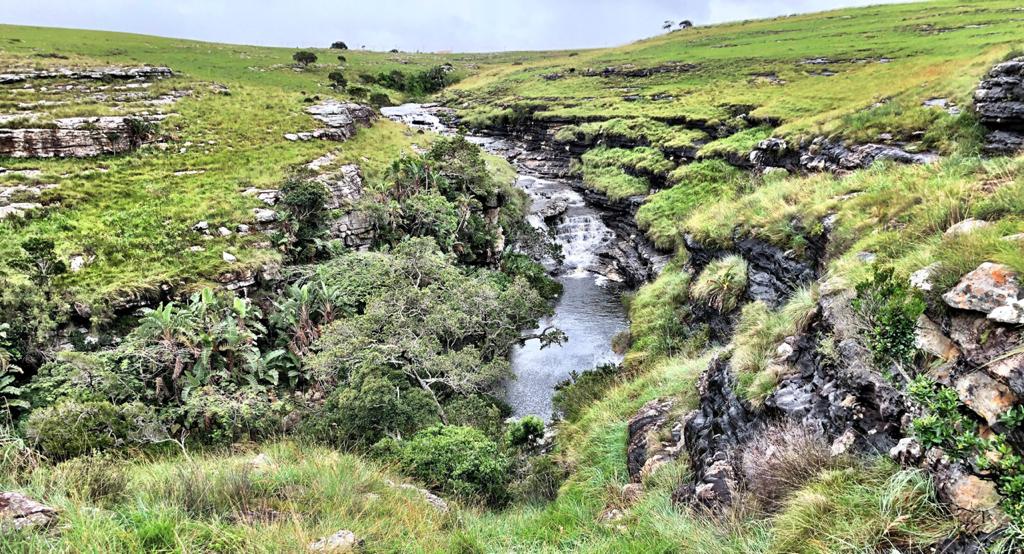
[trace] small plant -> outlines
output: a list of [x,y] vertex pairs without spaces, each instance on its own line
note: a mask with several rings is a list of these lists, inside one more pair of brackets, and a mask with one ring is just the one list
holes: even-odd
[[292,59],[299,65],[304,68],[316,62],[318,58],[315,53],[308,51],[298,51],[293,54]]
[[140,118],[130,117],[124,119],[124,123],[127,133],[126,132],[127,139],[131,148],[135,149],[141,146],[155,134],[157,126],[153,123]]

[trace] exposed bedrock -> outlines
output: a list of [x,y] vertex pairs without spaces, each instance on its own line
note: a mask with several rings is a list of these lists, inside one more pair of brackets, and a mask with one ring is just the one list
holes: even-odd
[[162,120],[164,116],[150,116],[132,117],[108,116],[57,119],[51,128],[0,129],[0,157],[25,158],[63,158],[70,157],[79,158],[124,153],[149,141],[150,137],[146,125]]
[[979,119],[987,130],[986,151],[991,154],[1010,154],[1024,149],[1024,56],[995,65],[981,82],[975,92],[975,109]]
[[19,83],[36,79],[69,79],[78,80],[82,79],[97,80],[147,80],[168,78],[174,75],[169,67],[153,66],[123,67],[110,66],[112,67],[80,68],[61,68],[25,71],[17,71],[0,74],[0,85]]

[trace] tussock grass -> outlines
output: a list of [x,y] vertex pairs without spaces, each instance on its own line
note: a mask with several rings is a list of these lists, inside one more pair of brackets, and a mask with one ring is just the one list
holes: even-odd
[[746,290],[748,280],[747,275],[747,263],[741,256],[732,255],[711,262],[698,277],[691,287],[691,295],[695,300],[703,302],[721,313],[729,313],[738,306]]

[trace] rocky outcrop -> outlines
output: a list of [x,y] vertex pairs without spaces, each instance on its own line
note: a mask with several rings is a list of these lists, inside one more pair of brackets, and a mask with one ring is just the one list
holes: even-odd
[[682,426],[678,419],[672,417],[673,402],[669,400],[653,400],[645,405],[627,424],[627,469],[632,483],[639,483],[652,474],[662,465],[677,458],[682,448]]
[[337,141],[346,141],[354,137],[359,128],[370,127],[379,115],[374,108],[354,103],[331,100],[308,107],[305,111],[326,127],[310,132],[290,133],[285,135],[286,139],[294,141],[319,139]]
[[169,67],[155,66],[139,66],[135,67],[107,67],[85,68],[60,68],[7,73],[0,74],[0,85],[20,83],[37,79],[101,80],[105,81],[114,80],[148,80],[168,78],[174,76],[172,71]]
[[1009,154],[1024,149],[1024,56],[995,65],[981,82],[975,92],[975,109],[980,121],[988,131],[985,149],[992,154]]
[[79,158],[123,153],[138,147],[147,141],[151,133],[147,126],[163,119],[163,116],[131,117],[108,116],[85,118],[68,118],[55,120],[52,128],[0,129],[0,157],[25,158],[39,158],[68,157]]
[[15,492],[1,492],[0,497],[0,533],[31,528],[44,528],[53,524],[57,518],[57,511],[53,508],[40,503],[22,494]]
[[943,300],[952,308],[983,313],[990,319],[997,322],[1011,324],[1024,324],[1024,297],[1018,277],[1011,268],[1004,265],[986,262],[962,278],[958,285],[942,296]]
[[909,164],[935,163],[939,158],[935,153],[913,153],[894,145],[872,144],[849,145],[822,137],[818,137],[807,143],[795,146],[780,138],[771,138],[761,142],[749,155],[750,162],[757,170],[764,172],[771,168],[782,168],[791,171],[811,171],[843,173],[869,167],[877,161],[886,160]]
[[754,416],[734,392],[734,379],[728,360],[716,357],[701,376],[697,388],[700,399],[699,407],[684,418],[683,427],[684,444],[690,460],[694,480],[682,484],[673,494],[673,500],[677,503],[716,510],[730,504],[739,484],[738,461],[737,455],[740,446],[752,437],[761,427]]

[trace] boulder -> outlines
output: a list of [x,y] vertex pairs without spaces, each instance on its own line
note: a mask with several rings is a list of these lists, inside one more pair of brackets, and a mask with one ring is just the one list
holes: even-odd
[[998,424],[1002,415],[1017,404],[1018,399],[1016,394],[1006,385],[994,379],[983,371],[977,371],[959,378],[956,382],[956,390],[962,402],[973,411],[985,419],[990,426]]
[[944,232],[944,236],[948,237],[952,237],[970,234],[978,230],[991,227],[991,222],[969,218],[953,225]]
[[939,497],[948,504],[952,513],[965,527],[967,531],[974,533],[990,533],[1004,526],[1008,520],[1000,507],[1001,497],[993,483],[970,473],[963,464],[949,458],[941,449],[931,448],[925,455],[925,465],[932,473]]
[[364,540],[360,539],[352,532],[348,530],[341,530],[330,536],[322,538],[310,544],[307,549],[311,552],[324,552],[338,554],[345,553],[356,552],[363,546]]
[[918,349],[922,350],[947,362],[952,362],[956,360],[960,357],[960,353],[959,349],[950,338],[945,335],[940,327],[933,321],[925,315],[922,314],[918,319],[915,329],[915,345]]
[[921,291],[928,292],[934,288],[933,279],[940,266],[940,264],[936,262],[925,267],[911,274],[909,279],[911,286]]
[[[346,141],[353,137],[360,128],[370,127],[377,118],[377,112],[371,107],[358,104],[333,100],[327,101],[308,107],[305,111],[318,121],[324,124],[325,128],[312,132],[312,138],[317,138],[338,141]],[[304,140],[301,133],[294,138],[288,140]]]
[[990,320],[1012,324],[1024,324],[1024,301],[1021,297],[1021,287],[1017,276],[1012,269],[1004,265],[986,262],[962,278],[958,285],[942,296],[944,300],[950,307],[957,309],[985,313]]
[[44,528],[50,526],[56,521],[57,513],[55,509],[40,503],[22,494],[15,492],[1,492],[0,497],[0,532],[5,532],[30,528]]

